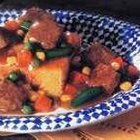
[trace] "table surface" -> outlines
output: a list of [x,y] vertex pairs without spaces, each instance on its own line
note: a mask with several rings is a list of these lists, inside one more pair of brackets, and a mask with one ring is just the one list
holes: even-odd
[[[31,135],[31,134],[22,135],[18,135],[3,133],[1,133],[0,138],[0,140],[33,140],[37,139],[42,140],[83,140],[89,139],[96,140],[127,140],[139,140],[140,138],[140,107],[122,115],[102,123],[95,125],[93,125],[76,129],[63,132],[63,133],[59,132],[51,133],[39,133]],[[64,0],[66,1],[60,0],[36,0],[32,1],[26,0],[22,1],[8,0],[1,0],[0,3],[0,7],[3,8],[23,8],[34,5],[40,6],[45,5],[48,7],[58,8],[65,9],[81,10],[92,11],[107,15],[110,15],[120,19],[126,20],[133,23],[140,24],[140,14],[139,10],[140,6],[140,1],[138,0],[117,0],[107,1],[109,0],[104,1],[88,0]]]

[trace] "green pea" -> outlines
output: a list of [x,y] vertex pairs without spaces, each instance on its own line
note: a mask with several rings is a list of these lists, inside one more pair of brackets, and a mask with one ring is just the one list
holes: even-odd
[[8,77],[8,80],[12,80],[10,81],[15,82],[19,79],[19,77],[16,72],[11,72]]
[[25,114],[32,114],[33,112],[33,108],[31,106],[27,105],[23,105],[23,107],[21,111]]

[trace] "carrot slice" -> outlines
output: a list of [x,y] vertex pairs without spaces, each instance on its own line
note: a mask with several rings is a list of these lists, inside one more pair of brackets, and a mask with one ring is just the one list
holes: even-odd
[[52,100],[48,97],[45,95],[39,95],[39,96],[35,102],[34,107],[34,109],[38,112],[47,112],[51,110],[52,104]]
[[64,89],[64,94],[68,94],[72,96],[73,97],[76,95],[77,91],[77,89],[74,85],[70,84],[66,84],[65,88]]
[[17,53],[17,57],[18,65],[21,67],[26,67],[31,63],[32,59],[32,53],[30,51],[26,50],[22,50]]
[[5,24],[5,28],[11,31],[17,31],[19,29],[20,25],[16,20],[9,20],[11,21],[7,21]]

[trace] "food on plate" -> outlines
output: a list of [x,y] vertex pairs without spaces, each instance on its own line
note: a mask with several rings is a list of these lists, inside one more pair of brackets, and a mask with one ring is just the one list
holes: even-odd
[[[16,110],[18,110],[22,108],[22,105],[26,99],[28,95],[28,90],[23,86],[17,86],[12,82],[9,80],[4,79],[6,80],[1,80],[0,83],[0,111],[6,112]],[[15,81],[14,77],[13,78]]]
[[2,27],[0,27],[0,43],[1,41],[0,45],[0,49],[7,47],[12,44],[17,43],[20,41],[20,37],[14,33],[7,29]]
[[88,52],[89,52],[88,58],[89,58],[94,66],[96,66],[102,62],[102,63],[106,64],[110,64],[113,59],[115,58],[115,54],[113,54],[110,50],[98,43],[96,43],[92,45],[91,46]]
[[[38,68],[32,71],[31,74],[33,80],[32,82],[40,86],[40,88],[44,91],[49,95],[56,97],[61,95],[63,93],[63,89],[65,85],[67,79],[69,68],[69,59],[64,57],[65,58],[59,58],[52,60],[51,60],[45,64],[44,64]],[[45,77],[47,78],[44,78]]]
[[[27,42],[29,40],[34,40],[36,42],[40,43],[42,46],[43,47],[47,49],[55,48],[56,44],[60,38],[62,34],[63,30],[62,26],[58,24],[54,21],[54,18],[50,15],[51,14],[43,11],[44,10],[38,9],[30,9],[23,17],[22,15],[22,20],[23,20],[22,24],[22,28],[23,28],[29,31],[25,34],[24,42]],[[27,29],[28,28],[30,29]]]
[[89,85],[95,87],[93,86],[97,87],[95,86],[100,86],[104,87],[105,90],[107,94],[112,94],[114,90],[118,85],[120,81],[120,74],[113,69],[112,68],[110,65],[107,65],[100,62],[100,64],[99,64],[95,67],[96,68],[92,70],[91,75],[89,82]]
[[69,109],[72,108],[76,108],[85,105],[101,96],[110,96],[118,90],[129,91],[139,76],[139,72],[136,67],[128,63],[120,56],[111,52],[108,48],[98,43],[93,43],[90,48],[84,51],[79,50],[82,46],[82,38],[76,32],[66,31],[63,26],[57,23],[51,14],[41,9],[35,8],[27,9],[27,12],[16,20],[12,20],[6,21],[4,27],[0,27],[0,112],[4,113],[21,112],[25,114],[29,114],[41,112],[50,112],[60,107]]

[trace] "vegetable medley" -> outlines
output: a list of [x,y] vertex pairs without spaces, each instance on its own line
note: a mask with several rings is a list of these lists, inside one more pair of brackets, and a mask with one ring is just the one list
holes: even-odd
[[66,108],[76,108],[86,104],[91,101],[95,101],[100,96],[110,96],[115,92],[120,90],[127,91],[132,87],[139,75],[138,70],[134,66],[129,64],[120,57],[113,53],[107,48],[98,43],[94,43],[87,50],[83,51],[80,50],[82,39],[77,33],[66,31],[65,32],[63,26],[56,23],[52,15],[40,9],[35,8],[31,8],[23,15],[17,19],[8,21],[5,23],[4,27],[0,27],[0,111],[5,113],[9,112],[20,111],[25,114],[29,114],[39,112],[49,112],[54,110],[59,107]]

